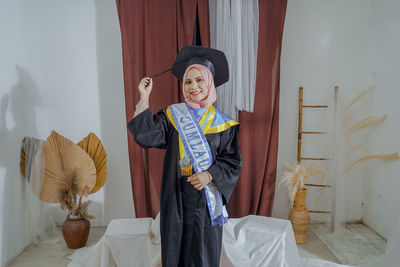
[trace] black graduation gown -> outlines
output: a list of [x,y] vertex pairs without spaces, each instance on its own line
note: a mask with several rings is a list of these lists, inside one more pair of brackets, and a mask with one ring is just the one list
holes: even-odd
[[[219,266],[222,238],[222,227],[217,225],[212,227],[206,201],[204,190],[198,191],[190,183],[186,181],[187,177],[181,177],[179,161],[179,135],[163,110],[156,114],[147,109],[128,122],[128,128],[133,135],[137,143],[144,148],[158,147],[166,150],[164,161],[161,193],[160,216],[160,226],[162,257],[162,265],[170,267],[182,266],[211,267]],[[235,125],[219,133],[206,134],[206,138],[212,151],[213,163],[208,170],[222,194],[224,204],[227,203],[238,179],[241,168],[241,157],[238,139],[239,125]]]

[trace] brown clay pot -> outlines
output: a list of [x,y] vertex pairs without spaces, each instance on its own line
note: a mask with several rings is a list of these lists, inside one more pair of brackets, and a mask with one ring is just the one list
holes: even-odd
[[307,243],[306,234],[309,228],[310,222],[310,215],[306,207],[305,203],[306,193],[306,189],[297,192],[294,203],[289,215],[289,219],[291,222],[295,236],[297,244],[302,244]]
[[77,249],[85,246],[88,239],[89,232],[90,228],[90,222],[84,218],[82,217],[76,217],[68,215],[62,226],[62,229],[63,235],[68,247],[72,249]]

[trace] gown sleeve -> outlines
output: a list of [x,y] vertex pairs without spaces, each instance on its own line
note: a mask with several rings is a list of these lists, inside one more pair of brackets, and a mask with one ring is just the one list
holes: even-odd
[[155,114],[149,109],[147,109],[135,117],[129,122],[127,127],[132,134],[135,140],[141,147],[146,148],[156,147],[157,148],[166,148],[168,141],[168,137],[171,130],[171,124],[169,123],[164,109],[156,114]]
[[212,176],[215,183],[216,183],[219,190],[222,193],[224,205],[226,205],[233,191],[239,177],[242,165],[241,160],[241,155],[238,137],[239,129],[239,124],[231,127],[227,130],[222,132],[221,135],[220,144],[216,154],[215,160],[208,170],[208,171]]

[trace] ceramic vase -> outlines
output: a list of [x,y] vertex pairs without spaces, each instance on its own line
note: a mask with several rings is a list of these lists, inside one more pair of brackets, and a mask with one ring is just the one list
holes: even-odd
[[90,228],[90,222],[86,219],[82,217],[78,216],[71,216],[69,215],[64,222],[62,226],[62,230],[64,238],[68,247],[72,249],[77,249],[85,246],[88,239],[89,232]]

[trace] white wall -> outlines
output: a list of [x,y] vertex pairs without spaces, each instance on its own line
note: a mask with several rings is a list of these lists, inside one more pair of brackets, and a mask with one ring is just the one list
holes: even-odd
[[[377,116],[388,115],[387,119],[382,126],[377,128],[370,137],[370,144],[369,148],[371,154],[380,154],[400,152],[400,142],[397,140],[400,135],[400,109],[399,105],[400,93],[399,79],[400,69],[400,2],[396,0],[385,0],[381,1],[370,1],[370,12],[368,28],[368,48],[367,52],[368,64],[368,81],[372,84],[376,84],[377,88],[374,98],[372,110]],[[366,223],[374,229],[381,235],[386,238],[390,238],[396,223],[399,212],[400,204],[400,195],[398,190],[400,187],[400,162],[384,163],[377,162],[369,165],[369,169],[371,174],[366,183],[366,203],[363,217]]]
[[[89,212],[97,217],[91,221],[92,226],[107,224],[111,218],[122,217],[130,217],[134,216],[128,161],[120,37],[115,1],[111,0],[103,1],[18,0],[3,2],[0,9],[0,96],[1,100],[0,127],[0,249],[1,253],[0,264],[2,265],[21,252],[24,247],[32,241],[30,235],[23,230],[26,213],[24,195],[26,183],[19,173],[20,144],[25,135],[45,139],[53,129],[76,143],[92,131],[100,137],[108,155],[108,176],[105,188],[89,197],[95,201],[89,207]],[[64,220],[65,214],[57,207],[59,223]]]
[[[346,143],[337,144],[342,154],[357,143],[364,143],[367,147],[357,156],[400,152],[400,147],[397,141],[400,130],[400,117],[398,101],[400,94],[397,78],[400,72],[400,2],[395,0],[375,1],[354,0],[350,1],[331,1],[289,0],[288,4],[284,31],[281,64],[281,95],[279,148],[277,177],[279,178],[283,164],[296,161],[297,142],[298,86],[304,86],[304,104],[332,104],[333,86],[339,86],[340,107],[348,104],[360,91],[374,84],[377,88],[374,94],[357,104],[354,119],[360,119],[368,115],[380,116],[387,114],[388,118],[383,125],[342,140]],[[361,164],[349,172],[341,172],[337,174],[338,191],[336,211],[340,211],[341,221],[351,221],[362,220],[385,238],[389,238],[395,226],[400,206],[400,196],[397,192],[400,186],[398,162],[386,163],[374,161]],[[309,111],[304,114],[303,129],[314,130],[332,129],[332,112]],[[303,137],[303,154],[315,156],[325,153],[329,156],[329,146],[322,137]],[[287,191],[283,186],[276,191],[273,216],[287,218],[289,210],[287,203]],[[323,209],[330,210],[329,196],[323,194],[318,201],[319,193],[312,189],[308,189],[307,205],[310,210]],[[328,221],[329,215],[310,215],[313,221]],[[352,160],[348,159],[342,162],[341,169]],[[340,121],[337,126],[343,127]]]
[[122,57],[121,39],[118,16],[115,1],[113,0],[94,0],[95,12],[97,59],[98,85],[100,105],[100,123],[102,140],[108,155],[108,181],[104,189],[104,224],[106,225],[114,218],[130,218],[135,216],[133,202],[128,153],[124,90],[123,80]]
[[[304,105],[310,105],[332,104],[335,86],[339,86],[341,91],[360,90],[366,87],[366,50],[368,14],[368,2],[360,0],[349,1],[345,0],[333,1],[307,0],[289,0],[288,4],[284,30],[281,60],[280,130],[279,137],[278,169],[277,178],[282,174],[281,169],[285,163],[296,162],[297,148],[298,86],[304,86]],[[303,117],[303,130],[332,131],[332,110],[305,110]],[[331,136],[313,136],[303,136],[303,156],[319,157],[324,156],[330,157],[331,148],[329,143]],[[320,191],[309,187],[307,199],[307,207],[311,210],[331,210],[329,189],[320,196]],[[281,185],[276,192],[272,217],[287,218],[289,212],[287,190]],[[363,191],[350,190],[346,193],[355,199],[353,207],[348,207],[348,212],[354,219],[363,217],[361,206]],[[314,221],[329,221],[331,216],[312,214],[310,218]],[[307,181],[313,183],[320,182],[321,177],[316,177]],[[330,184],[329,179],[324,182]],[[345,192],[341,198],[345,198]]]

